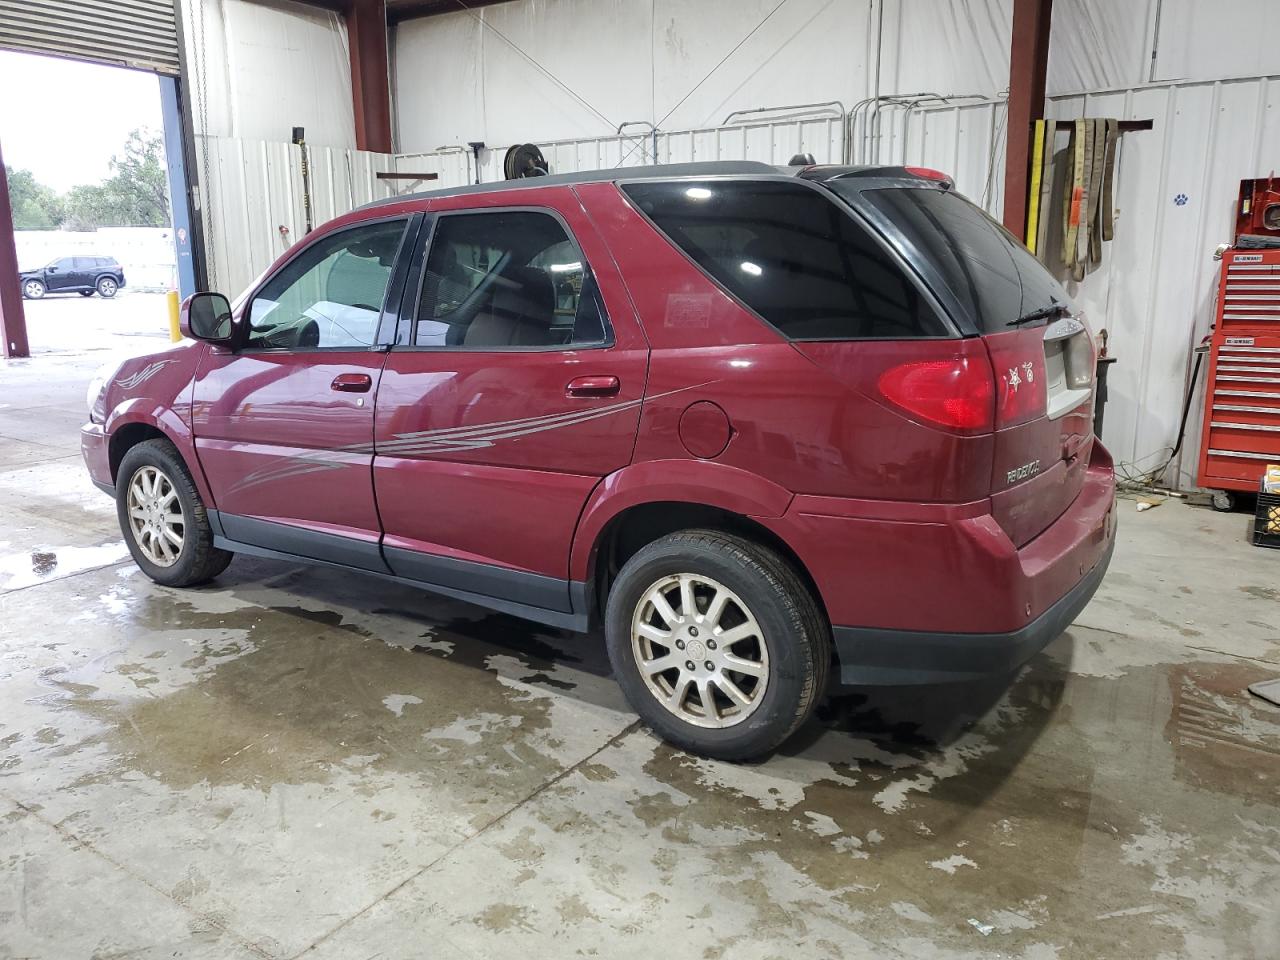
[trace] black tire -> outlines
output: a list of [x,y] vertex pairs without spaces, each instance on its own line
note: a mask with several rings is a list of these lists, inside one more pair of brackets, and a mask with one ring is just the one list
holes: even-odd
[[[760,757],[773,751],[808,719],[826,688],[831,659],[830,626],[812,594],[793,566],[775,551],[751,540],[713,530],[690,530],[669,535],[644,547],[628,560],[611,586],[606,610],[606,642],[614,674],[633,708],[658,736],[691,753],[724,760],[739,761]],[[682,719],[662,704],[643,678],[632,643],[632,620],[647,591],[664,578],[685,573],[715,579],[749,606],[768,648],[767,683],[755,709],[731,726],[710,729]]]
[[95,286],[97,293],[102,297],[106,299],[110,299],[114,297],[118,291],[118,283],[114,277],[108,276],[102,276],[97,279]]
[[22,291],[24,299],[35,300],[41,299],[45,296],[47,289],[43,282],[33,278],[22,281]]
[[[126,542],[136,563],[155,582],[166,586],[183,587],[207,582],[225,570],[233,557],[232,553],[215,547],[207,513],[191,475],[177,450],[169,440],[157,438],[137,444],[126,452],[117,471],[116,494],[118,519]],[[133,528],[129,514],[129,489],[134,477],[146,467],[157,468],[170,482],[181,506],[183,524],[182,545],[176,559],[168,566],[158,564],[148,557]]]
[[93,290],[81,290],[79,292],[81,296],[87,298],[93,296],[94,292]]

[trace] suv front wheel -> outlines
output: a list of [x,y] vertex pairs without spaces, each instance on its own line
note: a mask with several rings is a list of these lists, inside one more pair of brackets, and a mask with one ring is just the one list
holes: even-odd
[[46,288],[43,282],[37,279],[32,278],[24,281],[22,285],[23,296],[25,299],[36,300],[43,298],[46,292]]
[[624,565],[610,591],[606,615],[606,641],[615,676],[634,709],[658,735],[689,752],[726,760],[746,760],[774,750],[809,717],[825,688],[830,660],[830,631],[815,600],[792,566],[772,549],[743,538],[707,529],[672,534],[642,548]]
[[176,448],[166,439],[154,439],[137,444],[124,455],[117,473],[117,509],[120,525],[133,558],[146,575],[161,585],[183,587],[206,582],[225,570],[234,554],[215,547],[206,509],[193,480]]

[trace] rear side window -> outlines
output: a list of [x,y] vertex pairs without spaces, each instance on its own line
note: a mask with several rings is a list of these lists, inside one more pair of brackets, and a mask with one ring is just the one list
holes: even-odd
[[667,237],[718,283],[791,340],[828,340],[946,336],[950,333],[918,288],[871,235],[833,200],[806,185],[778,181],[705,181],[633,183],[622,189]]
[[478,350],[568,348],[603,345],[608,339],[608,329],[600,298],[584,255],[557,218],[538,211],[514,210],[440,215],[432,238],[422,283],[413,341],[416,346]]
[[[1007,332],[1010,323],[1031,312],[1062,303],[1075,312],[1066,291],[1020,242],[973,203],[954,193],[935,189],[886,188],[864,191],[861,196],[885,214],[920,255],[928,258],[941,273],[944,281],[981,333]],[[838,193],[842,187],[838,180],[833,185]]]

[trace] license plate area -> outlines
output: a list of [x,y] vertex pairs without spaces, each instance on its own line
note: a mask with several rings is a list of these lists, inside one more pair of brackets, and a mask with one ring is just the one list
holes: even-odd
[[1050,419],[1056,419],[1077,408],[1090,398],[1093,386],[1095,362],[1092,342],[1084,323],[1074,317],[1066,317],[1047,326],[1044,336],[1047,402],[1047,414]]

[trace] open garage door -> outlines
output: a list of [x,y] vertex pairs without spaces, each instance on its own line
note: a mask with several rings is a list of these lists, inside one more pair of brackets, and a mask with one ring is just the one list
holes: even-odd
[[33,53],[50,54],[103,63],[144,69],[171,75],[179,74],[179,49],[173,0],[0,0],[0,47]]

